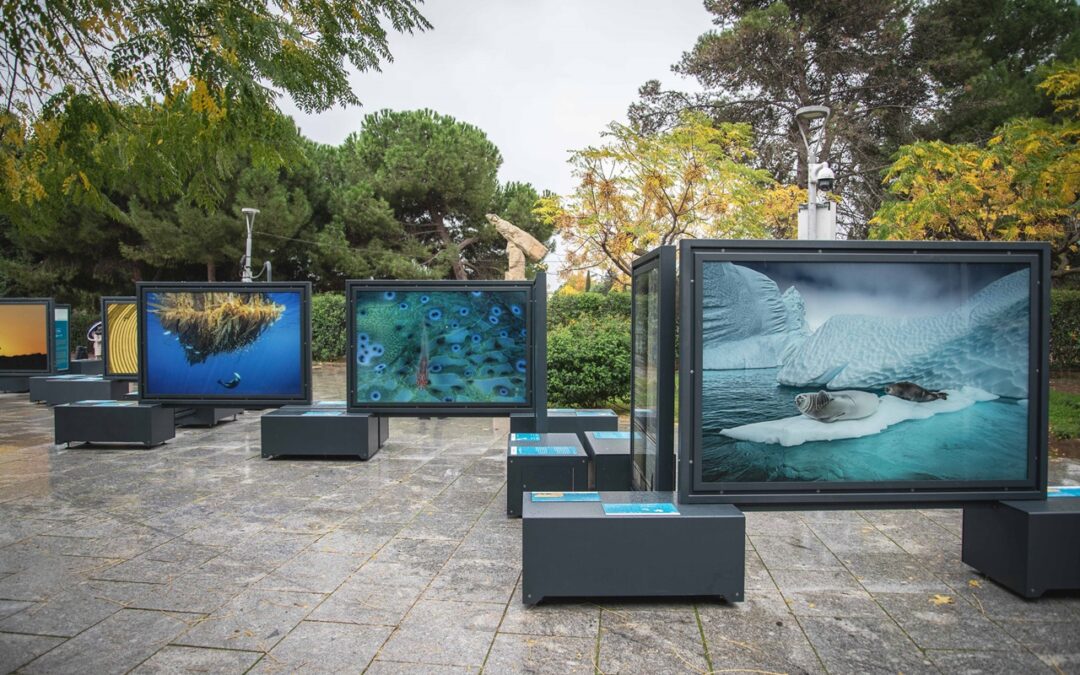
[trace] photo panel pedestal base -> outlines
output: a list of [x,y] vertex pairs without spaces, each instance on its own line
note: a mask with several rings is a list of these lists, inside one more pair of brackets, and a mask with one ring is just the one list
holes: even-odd
[[104,361],[100,359],[75,359],[70,362],[69,372],[72,374],[91,375],[103,375],[103,367]]
[[588,456],[575,433],[555,433],[541,434],[533,432],[511,433],[508,443],[507,466],[507,517],[521,517],[522,495],[530,491],[582,491],[588,489]]
[[30,387],[30,400],[42,402],[51,406],[90,400],[95,401],[122,400],[130,390],[128,381],[110,380],[95,376],[69,374],[44,377],[31,378]]
[[213,427],[225,421],[235,421],[236,417],[241,411],[233,408],[220,408],[205,406],[195,407],[175,407],[175,427]]
[[1045,500],[993,502],[964,508],[962,561],[1014,592],[1026,598],[1037,598],[1049,590],[1080,590],[1080,497],[1056,497]]
[[58,445],[78,442],[108,444],[140,444],[148,448],[175,438],[175,427],[172,409],[157,405],[115,401],[84,401],[59,405],[54,408],[54,443]]
[[0,393],[24,393],[30,391],[29,376],[0,376]]
[[311,406],[289,406],[266,413],[261,418],[261,453],[263,458],[291,456],[297,457],[320,456],[353,457],[362,460],[370,459],[378,452],[386,438],[383,432],[388,429],[385,418],[363,413],[349,413],[342,408],[315,405]]
[[632,490],[630,442],[630,431],[589,431],[584,434],[584,448],[591,458],[590,483],[594,490],[614,492]]
[[523,554],[522,602],[528,606],[552,597],[718,597],[730,602],[743,601],[745,574],[745,517],[735,506],[721,504],[675,505],[672,492],[601,492],[591,501],[534,501],[535,495],[526,494],[523,504],[522,544]]
[[[617,414],[609,409],[548,409],[546,422],[547,428],[546,433],[573,433],[579,435],[579,440],[584,443],[584,433],[591,431],[614,431],[618,430],[619,419]],[[536,432],[536,416],[532,413],[515,413],[510,416],[511,426],[511,432]]]

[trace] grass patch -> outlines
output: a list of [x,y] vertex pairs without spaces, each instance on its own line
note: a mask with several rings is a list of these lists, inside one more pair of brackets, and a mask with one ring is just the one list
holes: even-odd
[[1075,439],[1080,438],[1080,394],[1068,393],[1051,389],[1049,407],[1049,419],[1050,431],[1057,439]]

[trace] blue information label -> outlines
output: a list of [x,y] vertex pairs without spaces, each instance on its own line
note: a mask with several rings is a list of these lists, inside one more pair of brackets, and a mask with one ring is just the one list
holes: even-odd
[[598,431],[593,433],[593,436],[598,440],[630,440],[630,431]]
[[570,446],[512,446],[509,454],[517,456],[572,456],[577,454],[577,448]]
[[540,433],[514,433],[510,435],[512,441],[540,441]]
[[574,409],[566,408],[550,408],[546,411],[550,414],[552,413],[559,414],[573,414],[576,412]]
[[99,407],[131,407],[139,405],[137,401],[119,401],[112,400],[108,401],[104,401],[94,404]]
[[611,504],[605,503],[603,506],[605,515],[677,515],[679,513],[674,504],[670,503],[617,503]]
[[598,492],[531,492],[531,501],[536,502],[600,502],[600,496]]
[[604,416],[615,416],[615,412],[608,410],[586,410],[584,411],[577,411],[576,414],[578,416],[593,417]]
[[344,415],[344,411],[328,410],[315,410],[313,411],[307,411],[302,413],[301,416],[325,417],[340,416]]
[[1080,486],[1052,486],[1048,488],[1047,496],[1051,498],[1056,497],[1080,497]]
[[69,341],[69,313],[67,308],[56,308],[54,311],[54,340],[55,362],[56,370],[61,371],[66,371],[70,368],[69,359],[70,350]]
[[313,405],[317,407],[346,407],[346,400],[327,400],[325,401],[316,401]]

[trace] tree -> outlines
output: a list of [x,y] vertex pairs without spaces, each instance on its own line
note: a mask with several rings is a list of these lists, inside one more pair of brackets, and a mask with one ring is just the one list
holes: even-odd
[[680,124],[668,132],[643,134],[626,125],[611,123],[605,136],[611,141],[602,147],[590,147],[573,153],[570,163],[580,183],[574,193],[564,198],[554,197],[543,198],[537,212],[567,241],[567,273],[596,268],[613,272],[624,280],[630,275],[632,260],[657,246],[671,244],[683,237],[758,238],[790,235],[794,227],[798,201],[804,193],[794,186],[778,186],[766,171],[750,167],[752,135],[748,124],[713,124],[701,113],[685,113]]
[[338,0],[301,3],[265,0],[78,0],[66,3],[10,0],[2,6],[0,26],[0,72],[7,74],[0,85],[6,111],[16,110],[28,118],[66,85],[100,100],[133,104],[148,95],[164,98],[174,94],[178,86],[189,86],[211,97],[269,105],[278,91],[288,92],[304,111],[324,110],[336,104],[359,104],[348,82],[347,61],[360,72],[378,68],[381,61],[391,59],[384,22],[397,31],[409,32],[431,28],[410,0],[376,0],[360,3]]
[[340,152],[341,171],[348,185],[347,192],[362,218],[342,218],[342,225],[359,220],[385,223],[381,229],[396,249],[413,259],[413,270],[399,270],[395,276],[414,276],[498,278],[505,269],[505,243],[484,216],[491,211],[508,219],[525,218],[518,227],[543,235],[545,227],[528,213],[538,197],[532,186],[514,183],[500,187],[496,177],[503,158],[481,129],[429,110],[411,111],[382,111],[366,117],[361,131],[348,137]]
[[1023,118],[1008,122],[997,129],[988,144],[948,144],[940,141],[922,142],[902,147],[884,178],[893,199],[885,203],[871,221],[873,237],[892,239],[996,240],[1050,240],[1054,251],[1053,276],[1058,277],[1080,273],[1080,76],[1080,60],[1055,68],[1038,88],[1050,98],[1058,120]]

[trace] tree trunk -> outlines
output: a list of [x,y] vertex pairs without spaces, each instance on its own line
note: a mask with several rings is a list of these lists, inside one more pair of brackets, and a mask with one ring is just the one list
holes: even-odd
[[212,261],[208,261],[206,264],[207,274],[207,279],[209,282],[213,282],[217,281],[216,276],[216,263]]
[[[449,231],[444,222],[444,215],[439,212],[431,212],[432,223],[436,228],[445,247],[448,249],[455,246]],[[467,280],[468,276],[461,258],[460,250],[457,256],[451,262],[452,269],[455,279],[460,280]]]

